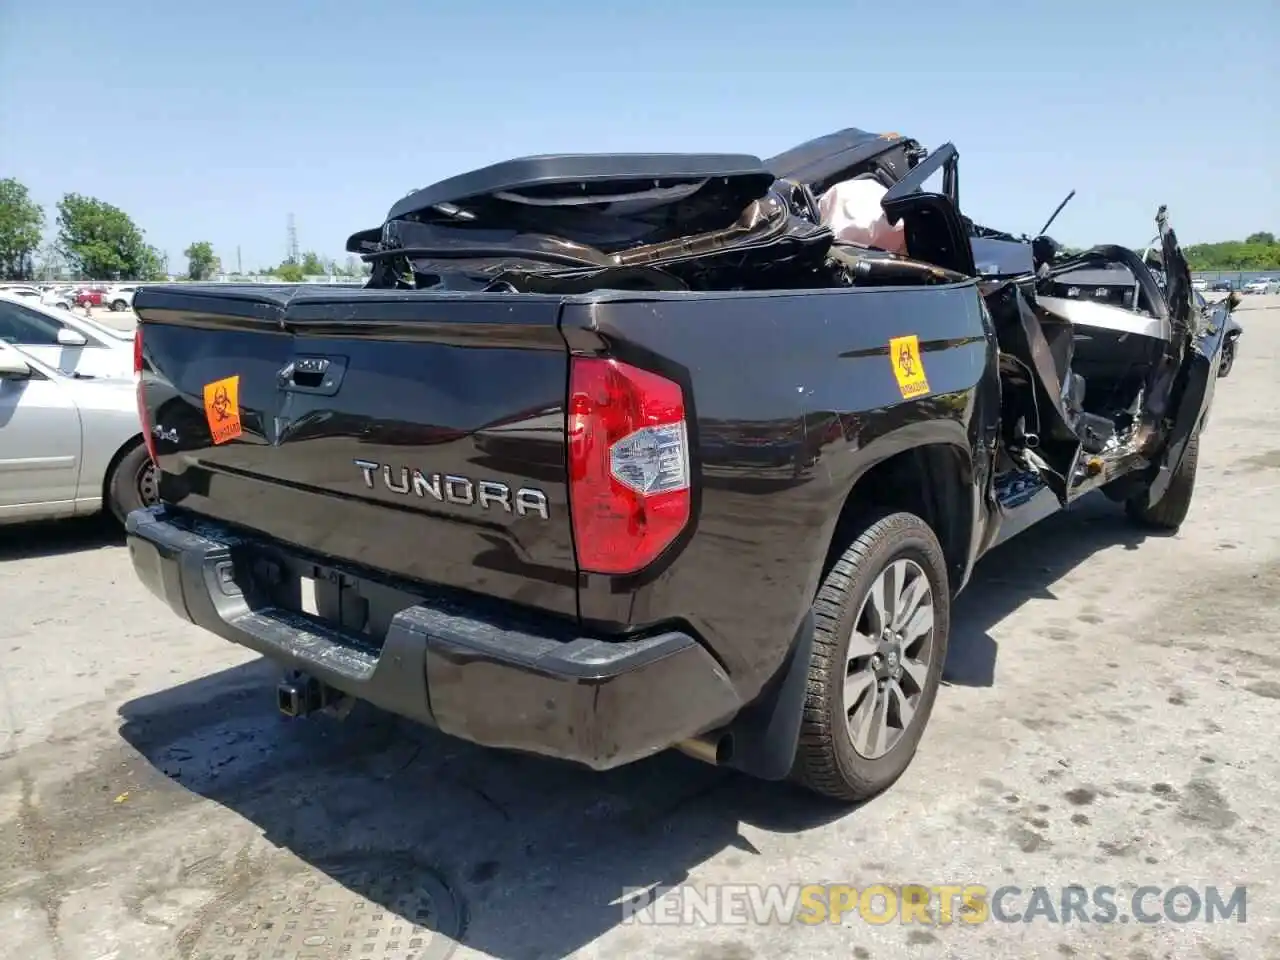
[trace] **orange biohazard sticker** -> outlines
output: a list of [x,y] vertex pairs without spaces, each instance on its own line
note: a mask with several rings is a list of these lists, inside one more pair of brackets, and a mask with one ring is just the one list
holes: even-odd
[[235,375],[204,385],[203,396],[204,407],[213,442],[219,445],[241,436],[242,428],[238,399],[239,376]]
[[914,334],[890,339],[889,354],[893,372],[902,396],[908,399],[920,397],[928,394],[930,390],[920,352],[918,337]]

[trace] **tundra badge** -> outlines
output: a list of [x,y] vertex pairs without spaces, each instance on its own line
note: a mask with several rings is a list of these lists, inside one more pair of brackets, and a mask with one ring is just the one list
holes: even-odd
[[483,509],[498,508],[521,516],[538,515],[544,520],[549,519],[548,498],[544,491],[533,488],[521,488],[514,491],[506,484],[489,480],[474,480],[463,476],[428,473],[402,466],[394,468],[390,465],[356,458],[353,463],[362,471],[365,487],[375,489],[375,473],[381,476],[383,486],[390,492],[403,495],[430,496],[437,501],[466,506],[476,505]]

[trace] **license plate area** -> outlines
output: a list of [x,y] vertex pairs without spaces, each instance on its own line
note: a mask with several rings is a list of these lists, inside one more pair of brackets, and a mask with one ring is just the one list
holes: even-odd
[[393,617],[401,610],[418,602],[418,598],[404,592],[310,560],[274,553],[264,553],[252,559],[253,579],[259,595],[267,605],[309,617],[348,636],[364,645],[381,648]]
[[364,634],[369,624],[369,600],[361,593],[359,581],[328,568],[307,564],[297,570],[295,583],[291,583],[290,598],[296,597],[296,612],[307,614],[346,632]]

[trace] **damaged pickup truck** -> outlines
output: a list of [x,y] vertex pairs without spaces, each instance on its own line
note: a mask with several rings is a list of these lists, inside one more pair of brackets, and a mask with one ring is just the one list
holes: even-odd
[[[1064,259],[1049,237],[1019,238],[977,225],[960,213],[958,152],[949,143],[930,154],[910,138],[845,129],[766,161],[740,155],[563,155],[514,160],[452,178],[401,198],[380,226],[348,241],[373,267],[366,287],[147,286],[136,297],[139,408],[159,479],[160,505],[130,514],[127,537],[137,576],[181,617],[280,663],[279,708],[294,717],[363,700],[476,743],[612,768],[675,746],[703,760],[855,801],[887,788],[910,763],[933,707],[946,657],[952,602],[983,553],[1047,515],[1099,490],[1140,523],[1175,530],[1187,515],[1231,305],[1197,308],[1187,267],[1163,208],[1156,217],[1161,249],[1149,259],[1116,245]],[[1064,275],[1118,264],[1132,274],[1136,293],[1126,305],[1068,298]]]

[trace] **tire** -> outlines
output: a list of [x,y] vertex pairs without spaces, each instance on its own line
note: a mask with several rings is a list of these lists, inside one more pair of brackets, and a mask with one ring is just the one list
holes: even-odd
[[113,468],[106,485],[107,508],[122,526],[128,514],[134,510],[156,503],[158,490],[156,474],[145,445],[139,442],[122,455]]
[[[815,636],[798,747],[790,778],[813,792],[842,801],[860,803],[888,789],[909,766],[931,713],[941,680],[949,637],[950,597],[946,560],[935,534],[923,520],[908,512],[874,514],[825,576],[814,602]],[[880,632],[872,589],[881,578],[905,571],[908,585],[922,577],[929,588],[927,596],[919,599],[921,610],[927,601],[932,607],[932,628],[900,647],[893,641],[853,640],[856,627],[860,636]],[[890,712],[900,721],[903,695],[914,708],[912,717],[883,752],[855,742],[854,733],[869,707],[887,699]],[[892,653],[896,647],[903,664],[915,663],[915,670],[899,665],[895,680]],[[889,672],[886,686],[869,668],[878,656],[880,673]],[[846,703],[846,679],[851,680],[851,704]],[[887,713],[880,728],[889,727]],[[921,668],[925,649],[929,657]]]
[[1224,348],[1218,372],[1218,377],[1225,377],[1229,375],[1235,359],[1235,347],[1234,343],[1229,343]]
[[110,310],[113,312],[122,312],[127,309],[128,303],[123,300],[113,300],[110,305]]
[[1199,432],[1189,439],[1182,458],[1162,498],[1153,505],[1147,506],[1145,493],[1126,500],[1125,509],[1130,519],[1141,526],[1156,530],[1176,532],[1187,516],[1194,492],[1199,456]]

